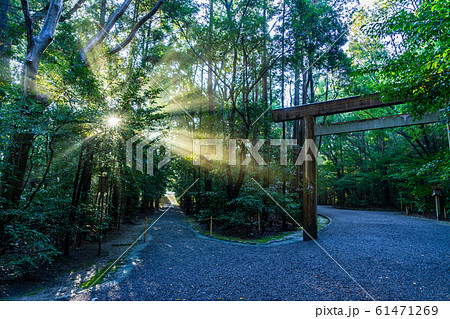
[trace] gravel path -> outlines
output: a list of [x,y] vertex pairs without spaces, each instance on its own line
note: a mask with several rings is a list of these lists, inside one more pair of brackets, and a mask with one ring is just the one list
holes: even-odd
[[[140,252],[140,258],[127,269],[121,280],[109,281],[81,294],[74,296],[72,300],[267,300],[368,300],[372,297],[377,300],[450,300],[449,280],[450,276],[450,224],[408,217],[390,212],[339,210],[328,207],[319,207],[319,212],[331,218],[331,224],[319,232],[319,243],[366,291],[359,286],[314,242],[297,242],[260,246],[242,245],[217,241],[197,236],[185,223],[183,216],[177,208],[171,208],[152,228],[152,241]],[[121,274],[117,273],[111,276],[119,278]]]

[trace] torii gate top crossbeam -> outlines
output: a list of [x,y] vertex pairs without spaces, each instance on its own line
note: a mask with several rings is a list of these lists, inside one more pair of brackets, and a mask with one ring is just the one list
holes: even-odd
[[275,122],[282,122],[301,119],[307,116],[321,116],[367,109],[376,108],[400,104],[405,102],[400,101],[386,102],[381,101],[379,94],[378,93],[365,96],[357,96],[322,102],[301,105],[289,108],[272,110],[272,116]]

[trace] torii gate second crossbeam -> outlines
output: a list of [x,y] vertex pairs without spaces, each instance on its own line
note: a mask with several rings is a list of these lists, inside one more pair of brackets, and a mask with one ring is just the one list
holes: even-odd
[[[299,129],[304,131],[304,138],[316,141],[316,135],[326,135],[378,129],[414,125],[437,122],[439,121],[439,114],[430,114],[426,115],[421,119],[415,119],[408,114],[389,117],[377,118],[368,120],[339,123],[330,125],[316,125],[315,120],[316,116],[321,116],[389,106],[405,103],[403,101],[383,102],[380,98],[379,93],[365,96],[358,96],[340,99],[302,105],[289,108],[272,110],[272,115],[274,122],[283,122],[304,119],[304,127]],[[303,241],[317,239],[317,160],[305,161],[303,165]]]

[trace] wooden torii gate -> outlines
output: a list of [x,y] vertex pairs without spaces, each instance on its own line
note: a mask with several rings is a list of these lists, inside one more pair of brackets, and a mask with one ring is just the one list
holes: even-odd
[[[420,119],[414,119],[410,114],[399,115],[356,121],[345,122],[325,125],[317,125],[315,122],[315,117],[335,114],[396,105],[404,103],[404,101],[382,102],[378,93],[365,96],[358,96],[302,105],[289,108],[272,110],[272,115],[274,122],[283,122],[303,119],[304,123],[303,128],[299,127],[300,130],[304,130],[304,140],[309,139],[315,142],[316,136],[354,132],[397,127],[433,123],[439,121],[439,113],[428,114]],[[308,241],[317,238],[317,165],[316,160],[310,161],[303,162],[303,240]]]

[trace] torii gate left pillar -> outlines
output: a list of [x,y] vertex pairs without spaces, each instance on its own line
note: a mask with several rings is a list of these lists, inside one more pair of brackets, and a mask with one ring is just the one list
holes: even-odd
[[[317,239],[318,235],[317,220],[317,158],[314,157],[319,154],[317,154],[311,155],[313,160],[305,160],[303,163],[303,240],[306,241]],[[310,115],[304,118],[304,127],[299,129],[304,129],[305,140],[311,142],[316,143],[315,130],[315,117]],[[305,153],[305,159],[307,157]]]

